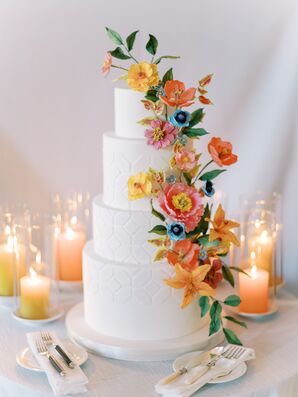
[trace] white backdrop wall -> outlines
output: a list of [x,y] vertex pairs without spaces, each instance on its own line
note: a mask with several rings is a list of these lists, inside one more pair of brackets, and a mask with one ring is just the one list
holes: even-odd
[[[208,108],[204,126],[216,135],[232,141],[241,161],[222,177],[218,185],[229,194],[230,210],[237,210],[239,194],[259,189],[280,191],[284,194],[285,248],[285,261],[288,284],[293,290],[298,289],[298,265],[296,221],[297,216],[298,146],[297,132],[298,90],[298,4],[295,0],[253,0],[249,1],[229,0],[189,0],[185,2],[170,0],[143,2],[135,0],[116,1],[88,0],[0,0],[0,201],[24,201],[37,210],[48,210],[50,195],[58,191],[66,193],[72,189],[87,190],[93,195],[101,190],[101,133],[113,127],[113,75],[105,80],[99,72],[105,50],[114,48],[104,33],[104,26],[110,26],[124,35],[141,28],[136,47],[136,53],[139,58],[144,57],[143,49],[149,32],[157,36],[160,42],[160,53],[180,54],[183,60],[173,62],[175,77],[184,80],[188,85],[196,83],[198,78],[210,72],[216,75],[209,93],[215,104]],[[162,66],[166,69],[168,65],[166,60]]]

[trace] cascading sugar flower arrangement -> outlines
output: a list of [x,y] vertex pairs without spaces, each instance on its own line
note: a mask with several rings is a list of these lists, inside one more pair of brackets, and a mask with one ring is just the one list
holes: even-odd
[[[229,343],[242,344],[235,333],[224,326],[223,317],[242,326],[246,325],[233,317],[222,315],[222,305],[237,306],[241,303],[238,295],[230,295],[223,301],[216,299],[216,289],[223,279],[235,286],[232,271],[242,271],[238,268],[228,266],[223,259],[228,253],[232,244],[238,246],[239,242],[233,231],[239,224],[226,218],[225,212],[220,204],[215,210],[207,201],[215,194],[214,179],[226,170],[225,168],[237,162],[237,156],[233,152],[232,144],[214,136],[207,145],[210,159],[204,166],[200,161],[202,154],[195,149],[194,141],[210,134],[201,125],[205,114],[202,106],[190,112],[189,107],[198,104],[211,105],[207,89],[212,80],[212,73],[198,81],[197,87],[186,87],[183,82],[174,79],[172,67],[160,77],[159,66],[162,60],[180,58],[176,56],[168,55],[157,57],[158,40],[150,33],[146,48],[151,60],[139,62],[132,53],[138,31],[133,32],[125,40],[114,30],[106,28],[108,36],[118,46],[113,50],[108,52],[101,70],[106,76],[112,67],[126,72],[118,78],[126,81],[131,89],[144,93],[143,106],[148,112],[148,116],[137,122],[144,126],[145,142],[155,150],[173,150],[168,169],[158,170],[151,168],[131,176],[128,181],[128,200],[135,200],[150,198],[152,215],[158,219],[158,224],[148,232],[156,237],[149,240],[157,249],[154,261],[165,261],[165,266],[173,266],[174,276],[163,281],[171,288],[182,289],[184,293],[181,308],[187,307],[194,299],[198,299],[202,317],[209,313],[211,318],[209,332],[210,336],[222,328]],[[132,64],[126,67],[114,64],[114,59],[123,60]]]

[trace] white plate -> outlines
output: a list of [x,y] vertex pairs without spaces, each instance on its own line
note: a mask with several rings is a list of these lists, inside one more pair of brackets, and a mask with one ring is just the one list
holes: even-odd
[[[213,384],[229,382],[233,380],[237,379],[245,374],[247,370],[247,366],[245,362],[242,362],[227,375],[223,376],[213,379],[209,382]],[[173,369],[174,371],[178,371],[179,369],[184,367],[190,360],[196,356],[200,355],[204,351],[194,351],[196,352],[191,352],[177,358],[173,363]],[[219,347],[212,350],[216,353],[216,349],[218,349],[220,353],[222,349],[223,348]]]
[[82,281],[67,281],[59,280],[58,283],[59,288],[61,292],[80,292],[82,291],[83,285]]
[[[26,348],[19,352],[16,357],[16,362],[22,367],[29,370],[39,372],[44,372],[44,370],[40,367],[35,358],[30,348],[26,346]],[[88,358],[88,354],[86,350],[79,346],[71,342],[67,341],[63,341],[63,345],[71,357],[72,361],[74,361],[77,365],[81,366],[86,362]]]
[[62,317],[64,314],[64,310],[61,308],[58,309],[50,311],[50,317],[49,317],[45,319],[27,319],[20,316],[18,311],[15,311],[11,312],[13,318],[20,322],[30,325],[41,325],[55,321]]
[[132,340],[121,339],[102,334],[89,327],[84,318],[83,303],[80,303],[72,308],[67,314],[65,324],[70,338],[95,354],[115,359],[133,361],[152,361],[173,360],[178,356],[186,352],[202,349],[209,350],[223,341],[224,337],[222,330],[221,330],[209,337],[209,323],[206,317],[206,322],[202,328],[191,334],[178,338],[167,340],[154,340],[150,341]]

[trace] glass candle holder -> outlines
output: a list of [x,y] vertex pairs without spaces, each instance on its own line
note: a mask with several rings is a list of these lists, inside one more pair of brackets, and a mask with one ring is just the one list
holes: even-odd
[[241,302],[239,309],[241,312],[259,314],[268,313],[275,301],[275,279],[275,246],[276,242],[275,235],[276,227],[275,214],[269,211],[262,209],[254,209],[249,212],[246,222],[242,222],[241,245],[241,267],[244,273],[239,273],[239,291]]
[[57,221],[56,234],[56,257],[59,281],[63,282],[82,282],[82,256],[84,245],[85,245],[90,228],[90,195],[87,193],[72,193],[68,198],[64,199],[57,195],[55,196],[54,205],[54,213]]
[[28,221],[26,232],[26,272],[19,280],[19,292],[17,298],[17,308],[16,313],[18,317],[29,320],[41,320],[48,319],[56,315],[59,310],[59,291],[57,281],[57,274],[55,258],[55,221],[52,216],[33,214]]
[[23,209],[17,212],[8,211],[7,207],[0,209],[0,304],[6,306],[13,302],[13,298],[18,294],[18,283],[20,279],[26,272],[26,259],[25,236],[25,225],[26,211]]
[[[241,197],[241,204],[242,208],[241,217],[241,224],[245,225],[251,216],[253,212],[257,210],[261,211],[270,212],[274,222],[275,226],[272,237],[274,241],[273,263],[275,276],[274,284],[277,288],[284,284],[283,255],[283,233],[282,210],[282,198],[280,194],[276,192],[270,193],[258,192],[251,195]],[[243,234],[241,229],[241,231],[241,237]],[[272,284],[272,278],[271,280],[271,286]]]

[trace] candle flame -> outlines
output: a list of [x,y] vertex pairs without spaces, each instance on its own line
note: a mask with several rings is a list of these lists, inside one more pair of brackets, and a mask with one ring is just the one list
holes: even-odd
[[11,234],[11,229],[9,225],[6,225],[4,231],[5,235],[7,236]]
[[70,222],[72,225],[76,225],[78,221],[78,220],[76,216],[72,216]]
[[258,219],[255,223],[255,227],[258,229],[259,227],[260,229],[261,223]]
[[255,260],[256,258],[256,254],[253,250],[250,255],[252,260]]
[[73,238],[74,233],[72,228],[68,226],[66,230],[66,237],[68,240],[72,240]]
[[260,240],[259,238],[261,244],[263,244],[263,245],[267,243],[268,239],[268,232],[269,231],[266,230],[262,231],[262,232],[260,236]]
[[10,253],[13,253],[14,243],[14,239],[12,235],[8,235],[7,238],[7,248]]
[[251,278],[254,279],[256,278],[257,272],[257,266],[255,265],[254,264],[251,268],[250,275],[251,273]]
[[39,250],[36,255],[36,262],[37,264],[41,264],[41,253]]
[[36,271],[35,271],[31,266],[29,270],[30,274],[30,277],[34,280],[36,280],[38,276],[37,275]]

